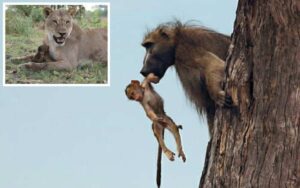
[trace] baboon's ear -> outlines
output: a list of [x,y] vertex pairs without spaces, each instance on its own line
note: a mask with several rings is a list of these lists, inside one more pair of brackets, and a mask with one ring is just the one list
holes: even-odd
[[73,17],[75,16],[77,11],[76,7],[71,7],[68,9],[68,13]]
[[131,80],[131,84],[136,85],[140,85],[140,82],[137,80]]
[[46,18],[54,11],[49,7],[45,7],[43,11]]
[[171,33],[169,29],[165,28],[160,28],[159,31],[160,34],[163,38],[168,39],[171,37]]

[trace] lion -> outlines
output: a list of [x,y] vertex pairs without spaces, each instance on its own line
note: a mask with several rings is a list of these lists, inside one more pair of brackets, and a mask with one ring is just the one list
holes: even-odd
[[142,43],[146,50],[142,69],[140,72],[145,78],[152,74],[150,81],[154,83],[158,83],[169,67],[174,66],[180,80],[187,96],[194,105],[199,113],[200,114],[206,114],[207,117],[210,136],[213,136],[213,124],[216,108],[216,106],[227,107],[233,106],[231,97],[227,95],[222,87],[225,75],[225,62],[229,46],[231,41],[229,36],[224,35],[202,27],[185,25],[178,22],[173,23],[163,24],[146,34]]
[[25,64],[25,67],[29,69],[36,70],[48,69],[49,70],[71,70],[75,68],[80,64],[80,60],[85,59],[89,59],[106,64],[107,62],[107,29],[93,29],[83,30],[74,22],[73,18],[77,12],[75,7],[70,8],[67,10],[61,9],[53,10],[49,7],[45,7],[44,10],[45,20],[45,24],[46,36],[43,42],[43,44],[49,46],[49,52],[50,56],[53,61],[43,63],[39,63],[31,62]]

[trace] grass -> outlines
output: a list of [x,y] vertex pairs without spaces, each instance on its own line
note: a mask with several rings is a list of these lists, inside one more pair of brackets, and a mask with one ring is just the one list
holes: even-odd
[[12,59],[18,57],[32,54],[36,52],[38,46],[42,44],[43,38],[45,34],[43,30],[41,30],[37,27],[32,27],[31,32],[28,36],[19,34],[9,34],[5,36],[5,47],[6,51],[5,58],[6,58],[5,65],[5,80],[6,84],[100,84],[107,83],[107,66],[97,63],[91,61],[87,61],[83,62],[84,65],[80,66],[76,69],[72,71],[54,71],[46,70],[35,72],[28,70],[19,67],[19,64],[27,62],[18,62],[12,61]]

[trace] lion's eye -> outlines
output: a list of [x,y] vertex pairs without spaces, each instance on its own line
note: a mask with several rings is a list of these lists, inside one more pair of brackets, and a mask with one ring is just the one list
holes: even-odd
[[59,23],[55,20],[51,20],[53,21],[53,23],[57,24]]
[[66,24],[69,24],[71,22],[68,20],[67,19]]

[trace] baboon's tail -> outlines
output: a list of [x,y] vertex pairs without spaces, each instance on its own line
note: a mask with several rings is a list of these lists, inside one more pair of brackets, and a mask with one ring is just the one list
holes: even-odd
[[[156,179],[157,187],[160,188],[161,184],[161,169],[162,153],[162,149],[160,145],[158,143],[158,149],[157,164],[157,168]],[[164,129],[162,132],[162,136],[164,139]]]
[[159,144],[158,146],[158,150],[157,165],[157,170],[156,179],[157,187],[160,188],[161,182],[161,162],[162,154],[162,150]]

